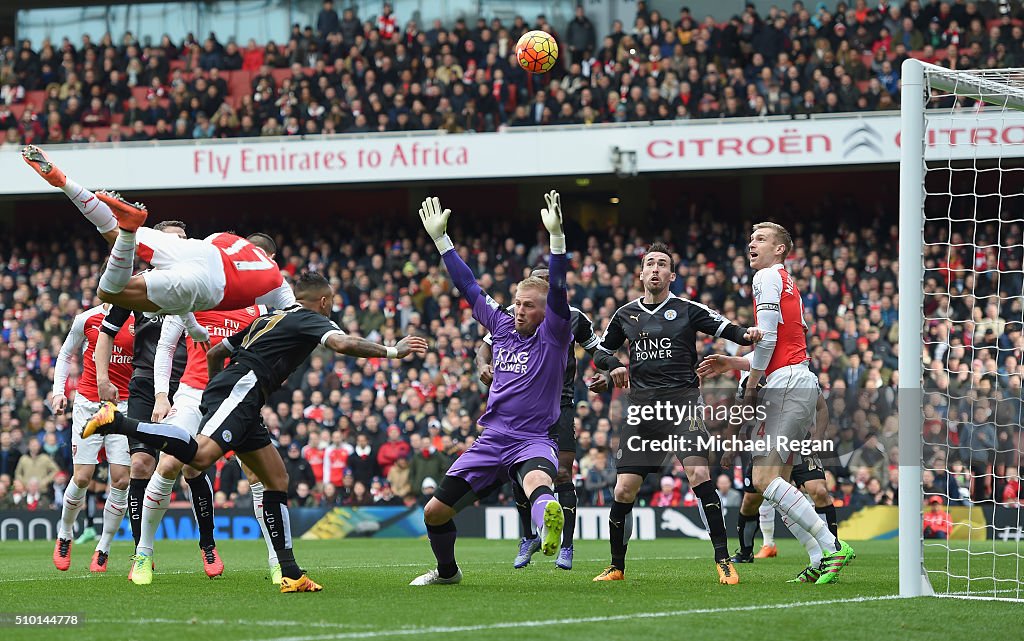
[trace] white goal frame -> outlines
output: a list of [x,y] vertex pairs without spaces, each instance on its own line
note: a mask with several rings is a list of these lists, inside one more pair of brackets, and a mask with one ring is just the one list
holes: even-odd
[[[924,565],[922,536],[923,398],[922,386],[923,362],[923,282],[925,174],[925,134],[926,108],[931,88],[985,102],[1004,109],[1024,112],[1024,94],[1019,86],[1024,83],[1024,69],[1010,69],[989,73],[957,72],[909,58],[902,64],[901,115],[899,246],[899,399],[899,591],[901,596],[910,597],[934,594]],[[1002,81],[1013,81],[1016,87]]]

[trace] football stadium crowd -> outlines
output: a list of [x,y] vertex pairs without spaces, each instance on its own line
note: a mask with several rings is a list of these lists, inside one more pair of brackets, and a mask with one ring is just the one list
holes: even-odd
[[[425,357],[398,362],[345,359],[320,349],[269,400],[262,417],[277,440],[290,476],[292,505],[414,504],[430,497],[450,463],[474,441],[486,397],[473,361],[482,330],[456,294],[427,237],[414,227],[351,225],[310,233],[308,226],[284,222],[269,230],[281,248],[277,259],[290,277],[308,269],[326,273],[336,291],[333,317],[346,332],[385,341],[414,332],[429,337],[433,345]],[[898,483],[897,415],[897,230],[892,217],[848,202],[841,206],[821,202],[817,211],[791,212],[795,248],[786,263],[803,297],[811,362],[829,404],[835,455],[824,459],[835,504],[856,507],[896,502]],[[940,228],[925,260],[929,338],[926,343],[925,491],[936,500],[956,504],[993,499],[1014,504],[1021,494],[1017,474],[1021,451],[1021,302],[1005,293],[1020,290],[1021,246],[1005,238],[1020,237],[1020,225],[993,242],[1012,245],[976,255],[956,236],[943,240]],[[90,234],[70,238],[51,229],[4,235],[0,243],[0,509],[59,507],[71,464],[70,415],[55,416],[48,407],[55,357],[76,313],[95,305],[98,274],[106,249]],[[641,295],[637,278],[642,251],[656,237],[669,243],[679,263],[672,293],[705,303],[740,324],[750,323],[751,277],[746,254],[747,221],[724,222],[721,213],[704,208],[648,235],[626,228],[570,229],[569,301],[590,316],[601,334],[616,308]],[[585,384],[596,373],[589,356],[577,347],[578,466],[574,475],[582,505],[608,505],[615,482],[614,456],[623,415],[623,390],[594,395]],[[458,216],[451,233],[483,287],[501,304],[511,301],[513,284],[547,256],[546,235],[482,217]],[[666,467],[663,478],[649,478],[640,496],[648,505],[694,505],[682,468]],[[243,505],[252,499],[236,464],[222,461],[212,473],[219,504]],[[726,505],[736,506],[742,474],[729,466],[719,471],[718,484]],[[735,393],[735,378],[704,392],[711,404]],[[1007,272],[1003,277],[965,272],[980,259]],[[701,354],[727,351],[726,341],[708,336],[698,348]],[[731,426],[712,422],[712,430],[726,435]],[[510,500],[502,492],[487,501]],[[68,381],[69,399],[78,376]],[[834,213],[825,225],[821,210]]]
[[[870,111],[894,109],[899,103],[901,61],[910,56],[955,69],[1019,67],[1024,51],[1023,11],[1019,3],[908,0],[902,4],[861,0],[834,4],[794,2],[789,10],[773,7],[763,16],[750,4],[740,16],[695,16],[684,6],[676,17],[648,9],[641,0],[633,24],[613,23],[611,33],[600,34],[581,6],[567,24],[552,25],[542,14],[534,22],[475,19],[422,25],[394,14],[386,2],[377,16],[362,16],[328,2],[309,25],[293,24],[288,41],[259,43],[190,36],[176,43],[167,36],[150,41],[134,33],[33,42],[0,35],[0,145],[133,141],[429,130],[494,131],[505,127]],[[531,28],[555,34],[560,50],[560,61],[550,73],[533,77],[518,67],[514,49],[519,36]]]

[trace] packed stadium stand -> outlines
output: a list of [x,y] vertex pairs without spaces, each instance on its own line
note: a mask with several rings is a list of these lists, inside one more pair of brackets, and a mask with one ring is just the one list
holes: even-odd
[[[388,232],[349,223],[303,235],[295,225],[266,226],[281,244],[280,260],[288,274],[314,268],[328,274],[337,292],[333,317],[347,332],[378,338],[417,332],[436,337],[435,349],[423,359],[404,362],[399,373],[371,360],[359,363],[317,352],[265,409],[266,424],[276,433],[293,478],[292,498],[299,503],[356,504],[391,499],[393,489],[418,496],[427,477],[435,479],[476,436],[475,420],[486,401],[471,360],[481,335],[433,255],[428,239],[410,226]],[[822,211],[841,210],[839,224],[799,223],[792,227],[797,247],[788,265],[796,276],[809,320],[812,366],[829,398],[840,458],[830,466],[833,494],[842,505],[891,504],[898,487],[895,400],[897,294],[893,259],[895,238],[892,216],[863,209],[851,203],[825,202],[806,212],[788,212],[797,219],[814,220]],[[45,401],[50,391],[55,356],[75,314],[93,304],[103,245],[88,235],[65,245],[58,234],[41,226],[17,244],[8,236],[0,246],[0,306],[4,318],[0,351],[0,508],[26,501],[28,483],[38,477],[45,505],[66,484],[70,461],[69,421],[52,415]],[[1017,304],[1014,318],[978,318],[974,333],[949,337],[933,344],[935,390],[959,384],[972,375],[967,363],[986,356],[986,344],[1017,345],[1000,351],[998,371],[989,376],[1001,418],[965,416],[958,407],[936,406],[927,427],[931,456],[948,458],[948,477],[926,479],[940,494],[978,500],[1020,493],[1012,479],[993,487],[984,481],[996,465],[1001,475],[1019,464],[1019,443],[1006,443],[1015,433],[1005,412],[1020,416],[1021,311]],[[668,237],[681,260],[672,292],[704,302],[740,322],[750,316],[750,275],[744,256],[744,223],[712,223],[716,212],[708,209],[639,238]],[[639,295],[636,278],[641,248],[635,229],[615,228],[575,235],[569,298],[603,329],[615,308]],[[602,473],[622,415],[622,394],[589,394],[583,381],[595,374],[588,356],[580,350],[577,386],[580,428],[578,482],[583,504],[607,504],[614,479]],[[467,261],[498,301],[509,301],[509,289],[546,251],[530,226],[496,230],[466,215],[456,234],[475,239],[466,252]],[[932,262],[934,287],[957,287],[957,266],[976,257],[944,252]],[[1004,442],[996,459],[974,460],[961,456],[959,448],[981,431]],[[238,479],[237,466],[220,466],[215,480],[222,501],[232,501]],[[681,469],[675,471],[679,502],[691,501]],[[702,352],[724,351],[724,342],[704,341]],[[944,313],[956,318],[956,298]],[[1020,262],[1020,256],[1010,251],[1002,259]],[[647,501],[658,488],[645,488]]]
[[[530,25],[524,20],[400,26],[394,16],[319,15],[314,27],[297,27],[287,43],[222,43],[213,38],[142,47],[134,33],[74,43],[0,41],[0,123],[6,147],[38,144],[427,130],[494,131],[500,127],[884,110],[899,104],[899,64],[908,55],[953,68],[1000,68],[1019,64],[1024,40],[1019,6],[982,3],[878,4],[794,6],[759,15],[752,9],[725,21],[639,12],[634,23],[600,37],[584,13],[567,25],[535,25],[558,32],[566,64],[545,77],[527,77],[510,57],[510,47]],[[318,352],[267,405],[263,418],[277,438],[292,479],[290,495],[296,505],[362,505],[421,497],[473,439],[486,396],[472,365],[480,333],[419,229],[348,225],[317,230],[277,221],[263,225],[282,247],[278,259],[291,277],[307,268],[327,273],[337,293],[333,318],[349,333],[380,338],[419,332],[435,340],[431,352],[394,370]],[[897,309],[895,212],[867,203],[821,201],[783,214],[797,243],[787,266],[796,277],[808,318],[811,365],[827,395],[836,434],[837,459],[829,463],[829,484],[838,505],[894,504],[899,484],[896,406]],[[30,226],[0,240],[0,508],[59,506],[70,468],[69,420],[47,408],[55,356],[75,314],[93,305],[104,246],[89,233],[69,239],[60,227]],[[989,260],[1020,274],[1020,244],[1002,248],[997,257],[968,255],[968,248],[948,239],[926,256],[927,287],[953,293],[944,307],[926,311],[927,317],[973,320],[954,336],[933,321],[925,368],[936,393],[926,408],[926,454],[939,475],[925,471],[925,491],[955,502],[1016,501],[1022,495],[1017,472],[1024,443],[1015,442],[1021,417],[1022,312],[1019,299],[974,319],[962,319],[963,265]],[[639,296],[635,276],[645,241],[666,239],[680,258],[673,293],[706,303],[733,319],[750,321],[750,273],[745,258],[746,221],[711,205],[676,213],[664,229],[615,226],[571,234],[570,301],[592,317],[599,333],[618,306]],[[590,394],[584,381],[595,374],[588,356],[578,350],[578,466],[575,477],[583,505],[607,505],[615,477],[607,472],[622,410],[621,393]],[[499,303],[547,251],[533,226],[499,228],[471,215],[459,220],[458,238],[473,238],[464,257]],[[214,476],[221,505],[237,499],[238,467],[223,463]],[[997,406],[968,411],[970,397],[947,390],[985,380]],[[696,504],[678,468],[668,504]],[[702,352],[725,351],[725,343],[706,340]],[[650,502],[661,486],[651,485],[641,495]]]
[[[642,2],[631,26],[615,20],[611,33],[600,34],[582,9],[566,25],[552,25],[541,15],[536,21],[460,20],[452,24],[419,25],[387,10],[373,17],[328,5],[305,27],[295,24],[286,43],[220,41],[215,34],[174,43],[167,35],[128,33],[36,42],[0,36],[0,126],[5,144],[188,139],[429,130],[488,131],[519,126],[809,114],[890,110],[899,106],[900,63],[909,56],[955,69],[1012,67],[1019,63],[1024,45],[1020,6],[990,2],[866,3],[806,6],[799,0],[788,10],[773,8],[763,16],[750,4],[742,15],[700,18],[684,7],[677,17],[647,10]],[[561,44],[562,63],[543,76],[529,76],[514,61],[514,46],[520,35],[533,27],[554,33]]]

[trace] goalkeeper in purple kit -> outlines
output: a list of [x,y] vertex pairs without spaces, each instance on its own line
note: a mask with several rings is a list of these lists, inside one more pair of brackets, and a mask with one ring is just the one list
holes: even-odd
[[549,435],[549,427],[559,418],[562,381],[572,336],[566,288],[567,265],[559,193],[552,191],[545,195],[547,206],[540,214],[550,236],[549,282],[531,276],[518,284],[512,316],[479,287],[469,267],[461,260],[445,230],[450,211],[442,209],[437,197],[425,199],[419,211],[424,227],[434,241],[457,288],[472,306],[474,318],[492,334],[494,373],[486,410],[478,422],[483,434],[450,468],[435,494],[424,508],[424,520],[437,567],[411,581],[411,585],[451,584],[460,582],[463,576],[455,560],[456,527],[453,518],[460,509],[511,479],[519,483],[530,500],[533,522],[542,533],[542,552],[551,557],[560,545],[564,516],[553,490],[558,463],[556,442]]

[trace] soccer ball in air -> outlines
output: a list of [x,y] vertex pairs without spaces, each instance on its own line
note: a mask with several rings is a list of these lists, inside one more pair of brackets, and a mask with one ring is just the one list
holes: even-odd
[[521,67],[528,72],[536,74],[547,73],[554,65],[558,56],[558,47],[554,37],[547,33],[539,30],[534,30],[526,33],[520,38],[516,46],[516,57]]

